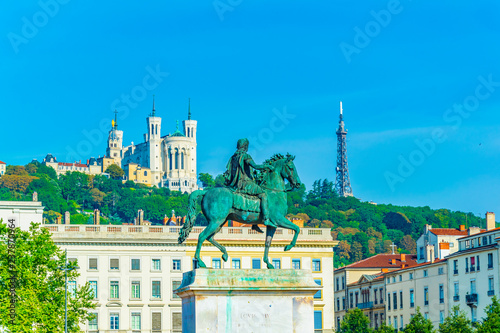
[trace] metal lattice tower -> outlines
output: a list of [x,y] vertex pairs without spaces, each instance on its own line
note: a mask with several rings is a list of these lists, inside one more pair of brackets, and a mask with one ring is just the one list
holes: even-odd
[[350,183],[348,168],[347,155],[346,139],[347,131],[344,127],[343,115],[342,102],[340,102],[340,108],[339,127],[336,132],[337,136],[337,160],[336,175],[335,188],[339,196],[353,196],[352,189]]

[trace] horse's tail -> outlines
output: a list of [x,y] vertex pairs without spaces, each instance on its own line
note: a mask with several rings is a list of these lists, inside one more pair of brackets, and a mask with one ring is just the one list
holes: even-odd
[[196,190],[190,194],[188,201],[188,209],[186,221],[183,226],[179,233],[178,242],[179,244],[183,243],[188,236],[192,229],[196,218],[196,208],[197,200],[200,195],[204,196],[207,190]]

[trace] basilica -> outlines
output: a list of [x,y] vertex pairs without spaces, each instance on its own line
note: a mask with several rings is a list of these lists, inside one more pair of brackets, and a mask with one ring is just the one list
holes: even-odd
[[124,169],[126,179],[153,186],[166,187],[171,190],[190,193],[197,189],[197,145],[196,141],[197,121],[191,119],[191,111],[189,105],[187,120],[183,120],[180,129],[178,121],[176,131],[170,134],[162,135],[162,118],[157,116],[153,99],[153,106],[151,114],[146,119],[147,130],[144,136],[144,142],[137,144],[132,143],[127,146],[123,146],[123,131],[118,129],[116,117],[108,136],[106,156]]

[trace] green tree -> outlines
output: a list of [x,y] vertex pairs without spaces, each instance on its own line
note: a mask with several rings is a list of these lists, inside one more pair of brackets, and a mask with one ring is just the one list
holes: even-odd
[[28,172],[26,171],[24,166],[14,165],[8,165],[6,168],[5,176],[6,175],[11,175],[24,176],[28,176]]
[[384,322],[386,321],[382,321],[382,324],[373,332],[376,333],[394,333],[395,329],[391,326],[389,326]]
[[[0,223],[0,284],[0,326],[6,327],[10,332],[64,332],[65,275],[63,271],[58,268],[64,265],[66,260],[64,252],[55,245],[48,230],[32,223],[28,232],[16,228],[14,232],[15,240],[14,254],[13,258],[8,255],[6,240],[9,232],[6,223]],[[68,332],[80,332],[78,324],[84,322],[92,317],[88,310],[95,308],[92,292],[88,283],[76,288],[75,292],[68,296]],[[13,324],[11,323],[8,309],[11,304],[11,298],[10,291],[13,273],[15,274],[16,314]],[[79,275],[77,270],[68,271],[68,280],[75,280]],[[9,262],[14,262],[15,269],[13,270]]]
[[435,332],[432,323],[429,319],[425,319],[423,315],[421,314],[420,309],[421,308],[417,307],[417,312],[410,321],[408,325],[405,327],[404,332],[407,333],[431,333]]
[[451,315],[445,318],[443,323],[439,325],[439,333],[473,333],[474,331],[471,320],[468,319],[463,311],[460,311],[459,305],[452,308]]
[[217,175],[214,182],[215,182],[215,187],[223,187],[225,183],[225,179],[223,175],[222,174],[218,174],[220,175]]
[[370,320],[363,314],[363,311],[357,308],[355,308],[348,311],[346,315],[342,321],[340,325],[339,333],[367,333],[372,331],[369,327]]
[[479,333],[487,333],[500,332],[500,304],[497,297],[493,296],[491,304],[486,307],[486,318],[484,318],[482,323],[478,326],[477,331]]
[[105,172],[109,174],[111,178],[115,180],[122,179],[124,175],[124,171],[122,168],[115,164],[111,164],[106,170]]
[[208,173],[200,173],[198,178],[204,188],[208,188],[215,187],[215,182],[213,178],[213,176]]

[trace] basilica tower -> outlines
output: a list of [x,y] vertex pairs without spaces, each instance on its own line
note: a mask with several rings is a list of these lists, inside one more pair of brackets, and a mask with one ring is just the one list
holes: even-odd
[[117,112],[115,109],[115,118],[112,122],[112,128],[109,133],[106,152],[106,156],[113,158],[116,164],[121,167],[122,155],[123,135],[123,131],[117,129]]
[[152,112],[147,119],[147,134],[145,134],[145,141],[148,146],[148,156],[147,160],[149,161],[149,167],[151,171],[151,183],[157,185],[161,182],[162,169],[161,160],[161,118],[156,116],[155,104],[154,95],[153,97],[153,105]]
[[188,165],[190,169],[186,171],[195,179],[197,179],[197,168],[196,170],[197,162],[197,141],[196,137],[197,127],[197,121],[191,119],[190,98],[188,104],[188,115],[187,120],[183,121],[184,132],[186,137],[190,142],[190,150],[188,154],[189,161]]

